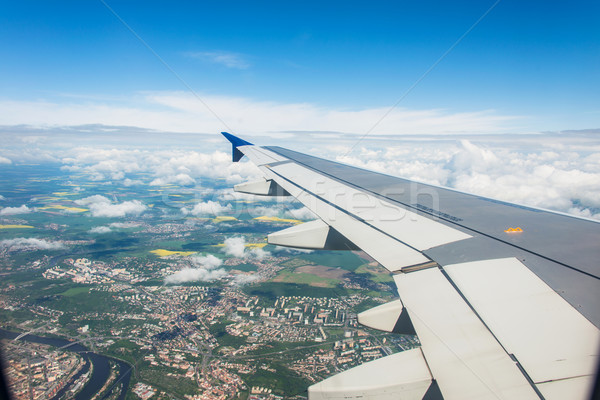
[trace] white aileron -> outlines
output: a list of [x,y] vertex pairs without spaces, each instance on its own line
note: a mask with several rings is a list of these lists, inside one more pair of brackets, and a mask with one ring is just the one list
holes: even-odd
[[431,268],[407,274],[399,274],[394,276],[402,302],[408,312],[416,332],[421,342],[424,354],[433,375],[437,381],[445,400],[458,399],[540,399],[537,394],[512,360],[464,301],[439,269]]
[[309,387],[308,392],[309,400],[344,399],[383,400],[395,400],[399,399],[414,400],[421,400],[431,384],[432,379],[420,349],[413,349],[375,360],[350,369]]

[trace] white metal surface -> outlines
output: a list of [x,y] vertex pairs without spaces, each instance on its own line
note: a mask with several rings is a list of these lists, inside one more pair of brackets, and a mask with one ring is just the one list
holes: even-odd
[[508,352],[513,353],[535,383],[594,374],[598,359],[598,345],[600,341],[600,331],[516,258],[505,258],[458,264],[443,267],[453,281]]
[[405,399],[410,400],[421,400],[431,384],[431,376],[420,349],[413,349],[375,360],[350,369],[309,387],[308,392],[309,400],[342,399],[387,400]]
[[590,394],[590,388],[592,388],[595,381],[594,376],[586,376],[582,377],[568,379],[549,382],[536,385],[546,400],[584,399],[591,399]]
[[286,158],[279,155],[263,148],[258,146],[241,146],[237,148],[252,160],[252,162],[258,166],[266,164],[271,163],[287,160]]
[[271,181],[263,179],[258,181],[248,182],[243,183],[234,185],[234,191],[244,193],[251,194],[267,196],[269,193],[271,185]]
[[353,188],[294,163],[281,164],[270,168],[275,172],[299,185],[304,189],[347,211],[356,217],[368,223],[416,249],[423,250],[471,237],[470,235],[398,206],[368,193]]
[[392,332],[402,312],[403,308],[402,304],[400,300],[396,300],[370,309],[358,314],[358,322],[363,325],[375,329],[388,332]]
[[268,235],[267,240],[269,244],[308,249],[323,249],[325,245],[330,228],[327,224],[320,220],[315,220],[309,222],[294,226]]
[[424,354],[433,375],[438,383],[445,400],[460,399],[539,399],[531,385],[492,335],[481,322],[438,268],[431,268],[406,274],[398,274],[394,276],[401,299],[408,312],[416,332],[421,342]]

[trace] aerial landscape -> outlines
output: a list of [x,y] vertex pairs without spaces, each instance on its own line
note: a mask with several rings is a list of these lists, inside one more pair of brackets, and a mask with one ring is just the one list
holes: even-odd
[[[0,83],[0,347],[3,376],[14,399],[138,399],[239,400],[308,399],[308,387],[357,366],[421,347],[416,333],[390,333],[358,324],[359,313],[400,299],[393,271],[364,250],[310,250],[267,244],[267,235],[321,218],[292,196],[270,197],[235,192],[234,185],[261,179],[265,172],[246,158],[232,163],[232,145],[218,133],[226,130],[262,146],[280,146],[356,167],[489,198],[595,221],[600,220],[599,34],[592,19],[599,6],[591,1],[567,10],[555,5],[517,7],[506,2],[446,4],[436,1],[421,5],[380,2],[368,7],[362,3],[253,4],[126,4],[101,0],[92,4],[10,4],[0,19]],[[422,206],[439,218],[460,219]],[[503,232],[522,233],[521,226],[511,225]]]
[[[233,193],[224,182],[205,180],[202,195],[196,189],[175,184],[124,186],[91,180],[90,175],[39,166],[27,166],[26,176],[16,174],[11,166],[2,168],[4,194],[17,202],[28,201],[25,207],[5,207],[2,211],[2,328],[6,331],[65,338],[105,357],[98,361],[84,357],[63,344],[61,350],[41,344],[25,348],[8,339],[3,347],[9,362],[9,379],[15,379],[14,395],[51,398],[67,391],[82,392],[77,398],[87,398],[91,393],[84,390],[89,381],[98,384],[97,398],[123,398],[124,388],[131,387],[130,393],[158,393],[181,398],[203,393],[234,398],[267,390],[277,396],[294,397],[303,393],[308,385],[338,370],[418,344],[413,336],[384,335],[357,326],[356,313],[392,297],[389,274],[362,252],[302,252],[266,245],[265,233],[304,222],[306,211]],[[232,198],[221,206],[217,199]]]

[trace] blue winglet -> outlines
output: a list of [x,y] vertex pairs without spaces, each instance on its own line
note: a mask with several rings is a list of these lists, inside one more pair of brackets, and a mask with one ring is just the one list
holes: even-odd
[[224,137],[231,142],[232,146],[232,158],[233,162],[238,162],[244,155],[238,148],[239,146],[252,145],[253,144],[238,137],[226,132],[220,132]]

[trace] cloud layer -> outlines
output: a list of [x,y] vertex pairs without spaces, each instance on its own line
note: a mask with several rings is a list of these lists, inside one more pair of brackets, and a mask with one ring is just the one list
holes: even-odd
[[[487,133],[514,131],[519,125],[522,117],[500,114],[492,110],[479,110],[468,112],[456,112],[440,109],[426,109],[418,110],[395,108],[390,111],[390,106],[354,109],[331,108],[308,103],[283,103],[239,97],[217,96],[200,94],[203,101],[224,121],[228,121],[229,129],[246,133],[283,132],[295,130],[314,131],[331,131],[361,134],[370,131],[374,134],[396,135],[400,134]],[[4,110],[0,118],[0,125],[66,126],[98,124],[117,126],[131,126],[175,132],[220,132],[224,126],[192,93],[163,91],[139,93],[123,102],[115,103],[93,99],[71,103],[61,101],[29,101],[7,100],[0,101],[0,108]],[[209,53],[197,53],[198,57],[233,68],[239,68],[248,65],[237,55],[213,52]],[[386,115],[378,125],[374,124]]]

